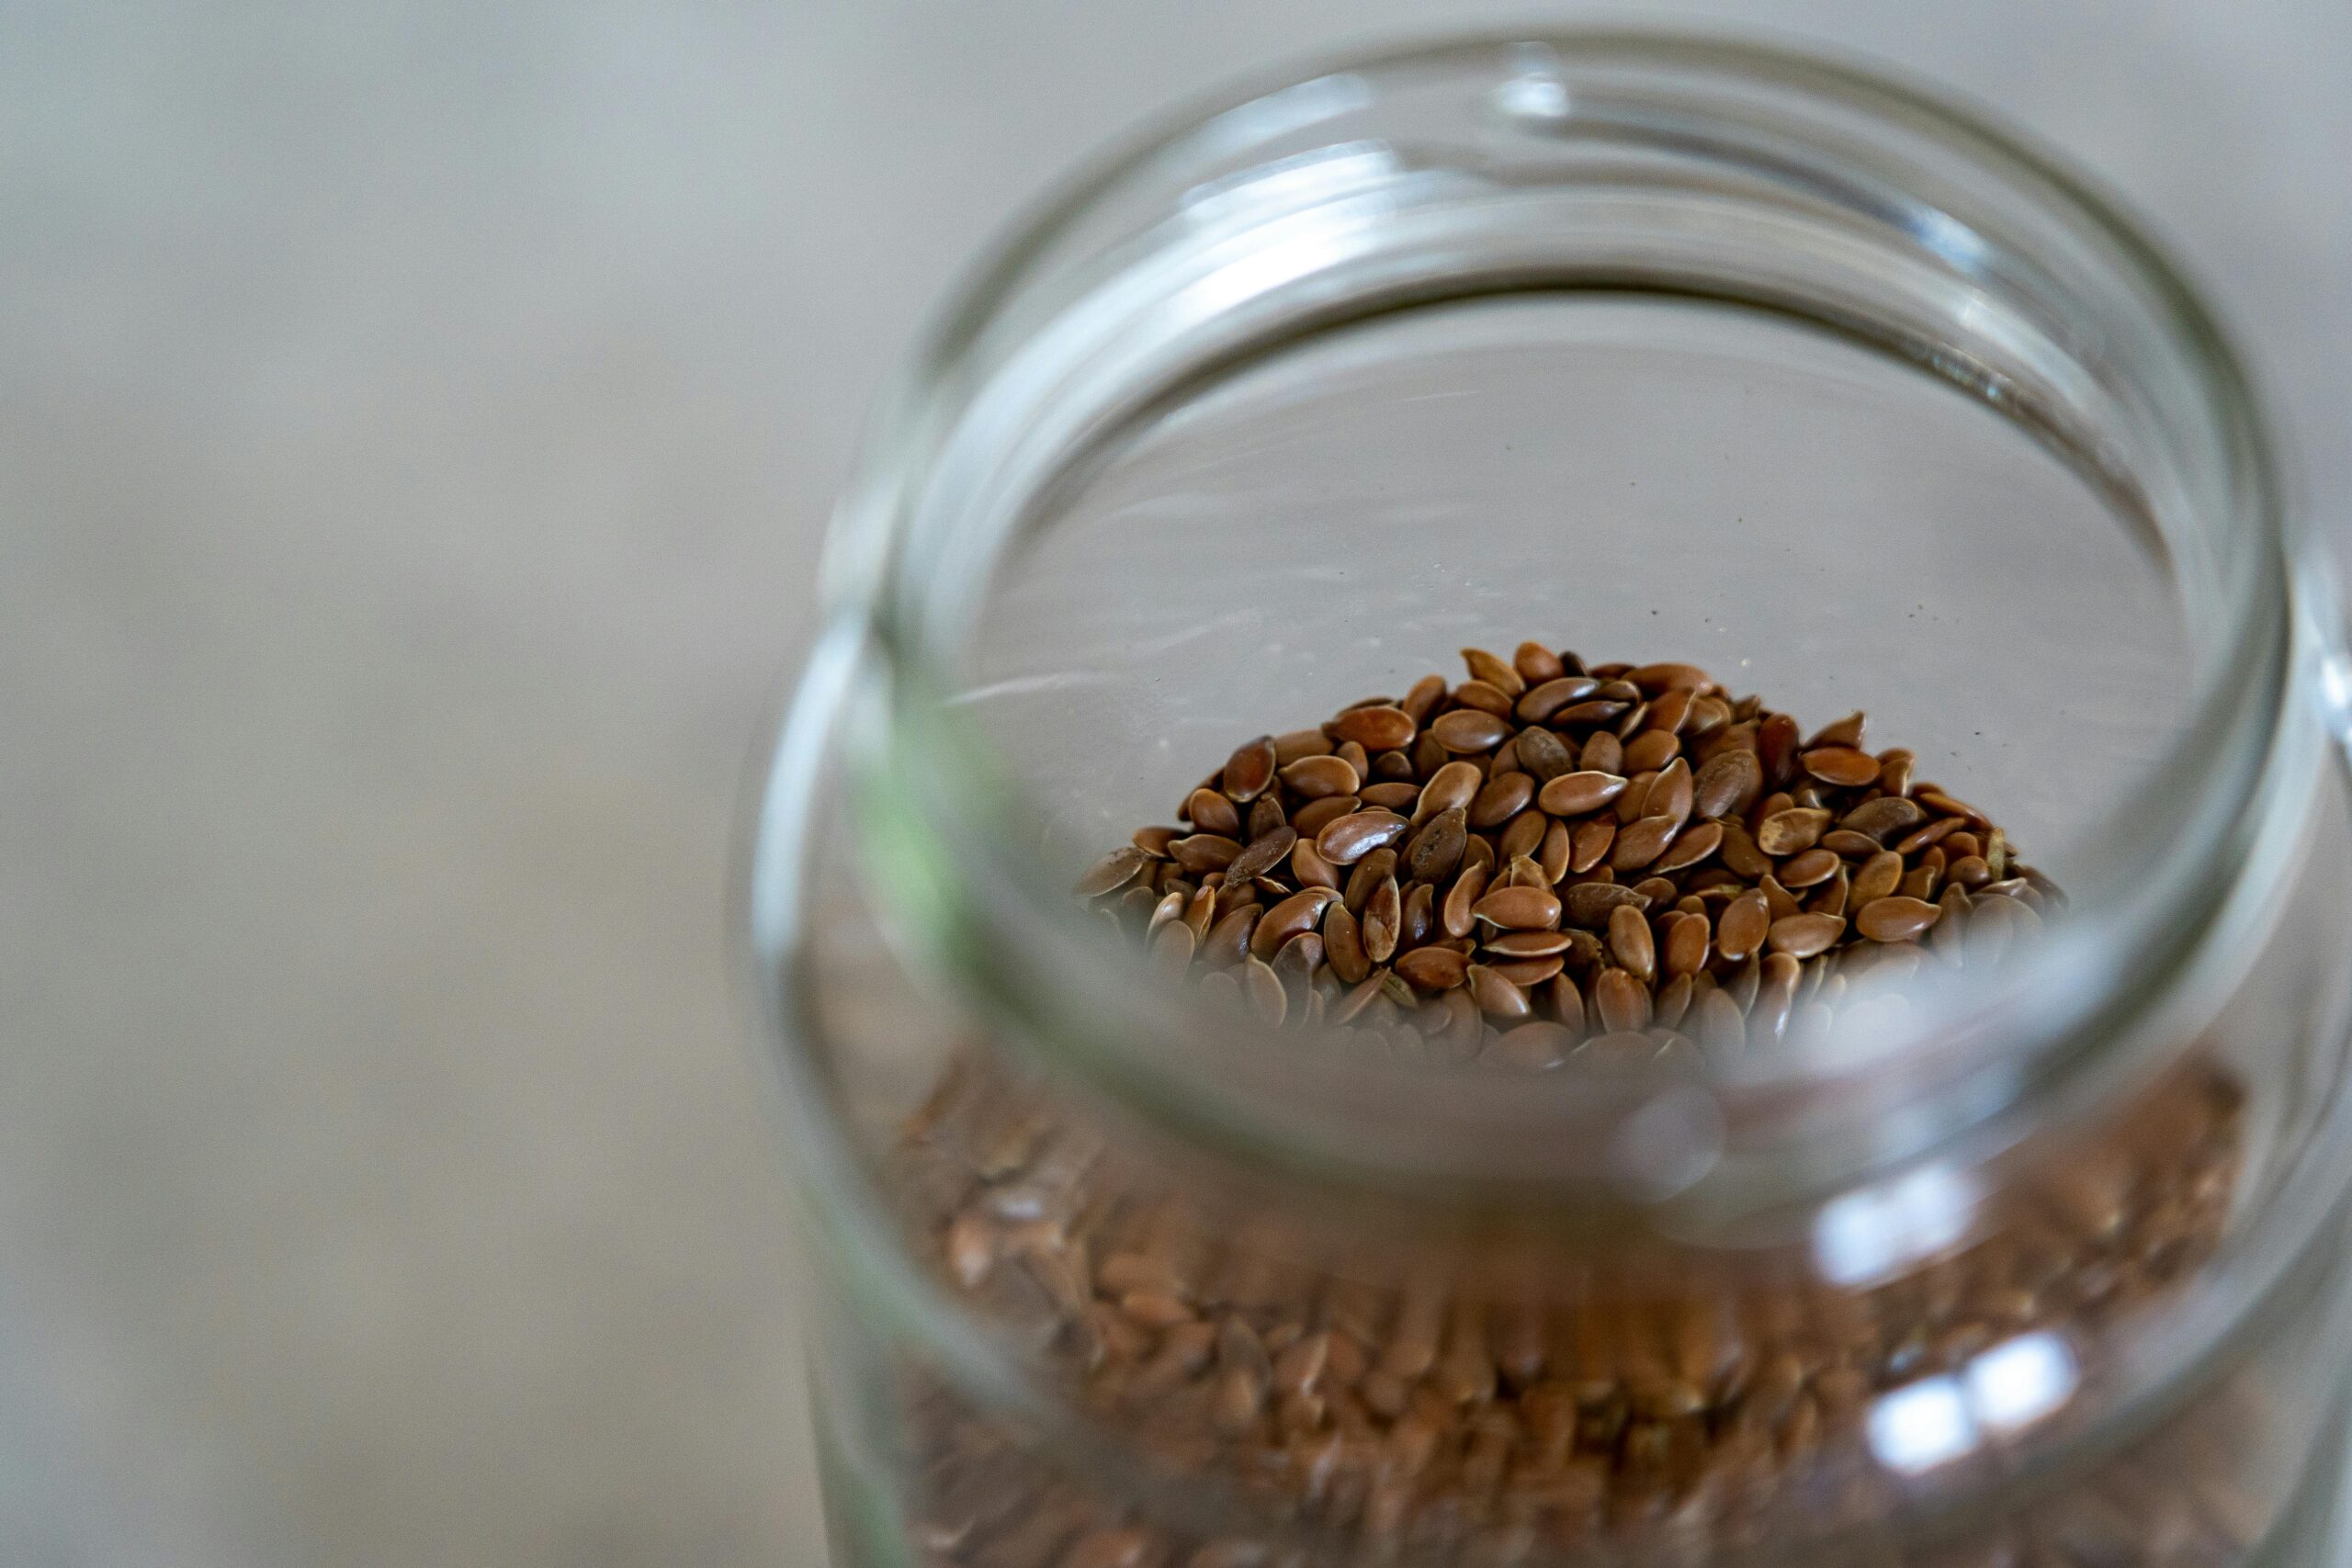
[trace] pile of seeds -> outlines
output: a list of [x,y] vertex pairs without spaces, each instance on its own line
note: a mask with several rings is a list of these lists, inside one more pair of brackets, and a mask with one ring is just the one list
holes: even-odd
[[1522,1068],[1548,1068],[1568,1057],[1725,1063],[1827,1016],[1864,975],[1890,997],[1925,963],[1989,963],[2041,928],[2042,911],[2061,897],[1982,812],[1914,775],[1909,750],[1864,750],[1865,716],[1857,712],[1810,735],[1753,696],[1733,701],[1695,665],[1594,666],[1527,642],[1510,660],[1467,649],[1468,680],[1426,677],[1400,700],[1368,699],[1317,728],[1250,740],[1180,806],[1181,827],[1147,827],[1089,870],[1077,890],[1148,942],[1153,964],[1253,1007],[1264,1020],[1377,1030],[1407,1052],[1440,1051]]
[[[1965,1246],[1895,1278],[1843,1289],[1822,1280],[1806,1252],[1722,1254],[1668,1246],[1599,1257],[1559,1245],[1467,1267],[1387,1245],[1347,1251],[1273,1213],[1238,1217],[1126,1152],[978,1048],[962,1058],[907,1129],[899,1155],[910,1222],[973,1305],[1036,1352],[1145,1465],[1238,1490],[1251,1518],[1307,1529],[1342,1561],[1516,1563],[1564,1550],[1727,1546],[1884,1512],[1893,1495],[1866,1435],[1879,1397],[2032,1335],[2048,1337],[2091,1384],[2117,1321],[2195,1269],[2222,1231],[2241,1153],[2239,1091],[2217,1068],[2194,1061],[2033,1168],[2005,1174]],[[1509,661],[1472,649],[1469,678],[1350,707],[1318,728],[1250,741],[1182,804],[1182,827],[1147,829],[1090,872],[1078,889],[1166,968],[1276,1024],[1339,1026],[1402,1052],[1531,1071],[1581,1062],[1660,1062],[1698,1071],[1770,1046],[1847,1002],[1881,1006],[1926,964],[1973,967],[2032,934],[2060,898],[1976,809],[1914,777],[1908,751],[1865,752],[1860,714],[1807,737],[1790,716],[1725,694],[1690,665],[1586,666],[1530,643]],[[1060,1467],[915,1371],[907,1384],[910,1530],[926,1568],[1268,1568],[1306,1562],[1230,1523],[1184,1526]],[[1944,1563],[2236,1562],[2267,1515],[2227,1487],[2213,1402]]]

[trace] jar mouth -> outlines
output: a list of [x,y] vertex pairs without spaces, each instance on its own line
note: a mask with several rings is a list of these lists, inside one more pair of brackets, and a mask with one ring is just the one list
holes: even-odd
[[[2134,225],[2043,154],[1914,88],[1795,53],[1696,36],[1566,29],[1409,48],[1225,101],[1080,176],[969,275],[890,400],[837,523],[827,565],[830,601],[864,627],[882,672],[854,733],[857,832],[899,924],[947,964],[1003,1033],[1188,1139],[1349,1185],[1561,1193],[1618,1188],[1606,1138],[1561,1137],[1562,1127],[1616,1127],[1665,1093],[1655,1085],[1446,1078],[1275,1047],[1110,968],[989,784],[1005,770],[954,702],[972,614],[1024,505],[1091,440],[1269,344],[1385,313],[1484,295],[1627,289],[1678,293],[1792,314],[1956,384],[2059,450],[2086,481],[2142,513],[2177,558],[2198,647],[2178,730],[2089,833],[2072,918],[1984,984],[1871,1050],[1791,1080],[1671,1090],[1724,1151],[1716,1182],[1765,1204],[1906,1161],[2084,1072],[2120,1072],[2204,944],[2222,891],[2263,872],[2253,837],[2286,771],[2278,744],[2290,686],[2288,581],[2280,494],[2261,420],[2234,358],[2195,292]],[[1385,157],[1377,144],[1317,137],[1383,90],[1444,74],[1476,83],[1497,111],[1555,131],[1696,161],[1709,172],[1643,206],[1640,190],[1606,193],[1632,240],[1593,222],[1511,231],[1517,202],[1594,197],[1569,175],[1532,195]],[[1785,255],[1678,222],[1691,199],[1740,203],[1792,238]],[[1900,307],[1872,305],[1837,269],[1879,265],[1870,246],[1905,257]],[[1173,200],[1184,208],[1183,245],[1157,227]]]

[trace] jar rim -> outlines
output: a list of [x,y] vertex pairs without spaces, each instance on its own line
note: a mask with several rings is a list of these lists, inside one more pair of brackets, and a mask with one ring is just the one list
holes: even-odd
[[[2100,1058],[2144,1005],[2133,988],[2169,972],[2199,934],[2162,893],[2234,867],[2251,805],[2275,773],[2278,716],[2290,699],[2283,509],[2264,423],[2234,356],[2198,293],[2133,223],[2048,153],[1917,86],[1815,56],[1696,32],[1573,28],[1456,37],[1350,59],[1226,96],[1145,135],[1071,182],[967,275],[887,404],[862,473],[841,510],[828,559],[829,603],[865,622],[888,672],[859,787],[872,831],[933,846],[921,896],[944,955],[995,1018],[1186,1134],[1347,1181],[1364,1179],[1337,1154],[1356,1135],[1342,1126],[1310,1149],[1295,1122],[1252,1120],[1246,1098],[1295,1109],[1299,1090],[1234,1092],[1230,1059],[1169,1051],[1148,1025],[1161,1006],[1108,987],[1080,988],[1089,953],[1057,895],[1012,862],[1006,834],[973,790],[909,787],[986,773],[985,746],[951,721],[942,700],[953,682],[920,598],[931,562],[908,548],[925,479],[1001,333],[1039,329],[1000,315],[1100,207],[1126,186],[1252,130],[1252,115],[1314,113],[1298,95],[1333,81],[1491,68],[1498,59],[1534,46],[1579,62],[1698,75],[1850,109],[1999,178],[2003,191],[2096,236],[2154,311],[2166,347],[2191,374],[2225,471],[2215,477],[2250,562],[2183,723],[2116,818],[2178,817],[2179,831],[2144,835],[2114,869],[2119,902],[2072,922],[1962,1015],[1936,1019],[1936,1052],[1895,1057],[1905,1072],[1879,1071],[1871,1105],[1941,1102],[1953,1114],[1910,1124],[1898,1145],[1872,1127],[1863,1167],[1892,1165],[2009,1108],[2000,1097],[1962,1100],[1953,1086],[2038,1082]],[[1806,1180],[1850,1180],[1855,1153],[1818,1141],[1811,1125],[1779,1141],[1805,1150]],[[1741,1097],[1736,1086],[1718,1091],[1726,1114],[1762,1126],[1790,1104],[1787,1095]],[[1532,1103],[1515,1092],[1464,1115],[1560,1115],[1563,1099]],[[1256,1053],[1265,1074],[1318,1072],[1280,1053]],[[1612,1119],[1624,1109],[1614,1098],[1587,1110]],[[1377,1105],[1346,1127],[1378,1123]]]

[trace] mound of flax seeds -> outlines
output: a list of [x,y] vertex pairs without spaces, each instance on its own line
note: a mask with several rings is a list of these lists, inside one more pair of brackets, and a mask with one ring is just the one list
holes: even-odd
[[[1801,1255],[1722,1257],[1661,1244],[1591,1256],[1515,1247],[1483,1267],[1374,1249],[1345,1256],[1270,1217],[1238,1220],[1119,1151],[974,1049],[957,1060],[901,1141],[909,1222],[955,1286],[1066,1381],[1069,1394],[1158,1474],[1204,1478],[1245,1501],[1227,1521],[1176,1523],[1048,1461],[917,1371],[905,1381],[910,1537],[926,1568],[1267,1568],[1315,1562],[1516,1564],[1669,1544],[1724,1548],[1885,1512],[1893,1495],[1864,1438],[1872,1401],[2027,1335],[2046,1335],[2086,1380],[2116,1320],[2196,1267],[2222,1230],[2239,1159],[2240,1091],[2217,1067],[2188,1065],[2035,1168],[2006,1177],[1963,1247],[1891,1281],[1839,1289]],[[1526,1072],[1641,1061],[1702,1074],[1832,1012],[1866,974],[1871,1007],[1924,967],[1990,965],[2064,901],[1984,812],[1915,775],[1911,750],[1868,750],[1860,712],[1814,732],[1687,664],[1599,665],[1526,642],[1510,659],[1465,649],[1468,676],[1355,705],[1318,727],[1247,741],[1179,807],[1180,826],[1145,828],[1086,873],[1076,891],[1161,967],[1283,1026],[1346,1028],[1397,1053]],[[2265,1506],[2229,1489],[2233,1436],[2260,1418],[2253,1388],[2224,1382],[2199,1409],[2056,1494],[1933,1554],[1887,1544],[1881,1561],[1971,1564],[2233,1563],[2262,1529]]]

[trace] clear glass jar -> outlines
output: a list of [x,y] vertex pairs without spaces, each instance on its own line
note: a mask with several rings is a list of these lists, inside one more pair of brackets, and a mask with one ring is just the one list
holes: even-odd
[[[774,757],[748,879],[752,946],[774,1021],[789,1147],[815,1241],[815,1377],[835,1560],[845,1568],[1224,1568],[1298,1563],[2216,1563],[2318,1561],[2342,1472],[2349,841],[2337,742],[2351,687],[2319,574],[2292,544],[2261,418],[2199,299],[2133,227],[2044,156],[1905,86],[1747,44],[1573,31],[1430,46],[1250,94],[1134,147],[1075,185],[971,275],[888,402],[831,544],[827,625]],[[1080,868],[1170,809],[1248,735],[1292,729],[1447,665],[1452,649],[1532,637],[1626,661],[1685,660],[1816,721],[1856,708],[2037,853],[2028,908],[1902,972],[1808,980],[1786,1041],[1708,1064],[1510,1072],[1449,1059],[1420,1032],[1282,1030],[1168,978],[1070,896]]]

